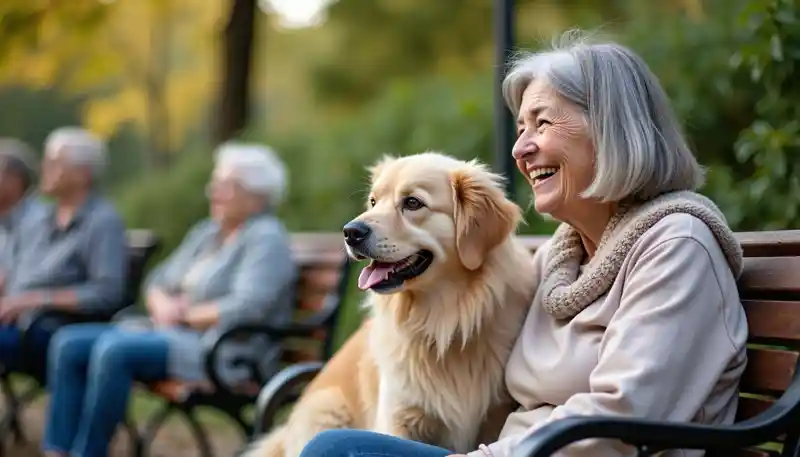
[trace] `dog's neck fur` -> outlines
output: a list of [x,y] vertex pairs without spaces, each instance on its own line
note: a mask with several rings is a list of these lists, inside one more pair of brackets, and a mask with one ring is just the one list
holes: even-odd
[[[508,299],[518,294],[528,298],[521,303],[531,303],[533,292],[531,285],[531,256],[513,236],[491,251],[480,269],[465,275],[453,275],[441,281],[460,281],[447,287],[432,286],[423,297],[419,291],[405,291],[390,295],[373,294],[371,300],[373,319],[390,319],[408,345],[426,345],[441,358],[450,350],[463,351],[480,332],[499,331],[495,328],[495,313],[511,312],[518,313],[522,310],[509,310],[507,304],[521,301]],[[414,303],[457,303],[471,309],[458,312],[447,306],[422,307]]]

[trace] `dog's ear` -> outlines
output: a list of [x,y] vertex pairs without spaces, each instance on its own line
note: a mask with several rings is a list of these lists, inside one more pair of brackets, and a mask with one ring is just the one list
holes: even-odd
[[504,240],[515,230],[521,218],[521,208],[506,198],[502,186],[503,178],[476,164],[470,164],[470,167],[454,172],[451,177],[454,199],[454,217],[456,229],[456,247],[461,263],[470,270],[476,270],[483,264],[489,252]]

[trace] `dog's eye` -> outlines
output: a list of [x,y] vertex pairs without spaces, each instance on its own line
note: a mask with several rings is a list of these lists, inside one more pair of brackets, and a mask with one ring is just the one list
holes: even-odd
[[376,205],[376,201],[374,197],[370,197],[369,199],[369,203],[371,207],[374,207]]
[[425,206],[418,198],[414,197],[406,197],[403,201],[403,209],[414,211],[420,209]]

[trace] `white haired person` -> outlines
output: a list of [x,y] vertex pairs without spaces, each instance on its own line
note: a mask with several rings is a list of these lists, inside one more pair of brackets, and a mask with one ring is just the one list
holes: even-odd
[[[273,212],[283,199],[287,183],[287,172],[278,157],[268,148],[252,144],[228,143],[219,147],[212,177],[207,189],[212,217],[192,227],[179,247],[151,272],[145,283],[147,317],[122,317],[114,324],[80,324],[68,327],[57,333],[51,346],[48,370],[50,401],[43,443],[44,452],[52,456],[107,457],[109,444],[118,424],[123,420],[133,381],[151,382],[169,379],[205,382],[203,336],[210,333],[217,334],[241,323],[271,322],[279,324],[290,320],[296,269],[292,262],[288,233]],[[243,353],[257,354],[265,378],[278,368],[279,346],[274,341],[238,341],[226,356],[237,356]],[[222,381],[234,383],[248,379],[248,370],[220,363]]]
[[[535,274],[530,280],[536,294],[506,367],[505,384],[520,408],[508,417],[497,442],[478,444],[469,457],[509,457],[519,442],[549,422],[572,416],[618,416],[687,423],[726,424],[734,422],[738,383],[746,364],[747,323],[735,282],[742,269],[742,251],[717,206],[695,192],[702,183],[704,173],[691,152],[663,88],[642,59],[626,47],[612,42],[595,42],[574,33],[550,50],[519,56],[504,80],[504,96],[517,119],[517,140],[511,153],[533,192],[535,209],[562,222],[552,238],[534,254]],[[305,447],[302,457],[355,457],[369,455],[435,457],[453,455],[449,450],[364,431],[324,431]],[[562,449],[557,457],[629,457],[637,451],[615,440],[586,440]],[[684,450],[658,454],[666,456],[701,456],[704,452]]]
[[[37,309],[54,309],[76,313],[89,313],[109,317],[119,310],[123,303],[127,268],[125,227],[113,204],[100,195],[96,185],[105,164],[105,147],[103,141],[84,129],[73,127],[64,127],[53,131],[45,141],[39,186],[42,193],[52,198],[52,203],[41,202],[31,193],[23,200],[25,209],[15,217],[2,263],[3,287],[0,299],[0,329],[5,328],[5,333],[16,330],[20,317]],[[34,337],[36,354],[22,354],[18,336],[16,347],[6,343],[0,349],[9,369],[15,369],[18,364],[8,360],[30,357],[34,363],[44,363],[51,334],[43,328],[33,327],[31,331]],[[26,167],[22,163],[23,151],[18,149],[16,157],[7,157],[9,165],[21,171]],[[33,176],[29,175],[20,181],[26,188],[31,184]]]

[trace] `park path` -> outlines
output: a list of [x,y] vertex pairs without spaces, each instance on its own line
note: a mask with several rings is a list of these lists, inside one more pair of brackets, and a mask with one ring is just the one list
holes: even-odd
[[[192,438],[188,429],[183,423],[180,417],[174,416],[161,429],[152,447],[151,457],[188,457],[199,456],[199,452]],[[24,427],[29,443],[24,445],[6,444],[7,457],[41,457],[38,447],[42,436],[43,419],[47,398],[41,398],[25,409],[23,415]],[[209,431],[209,438],[212,444],[215,457],[231,457],[241,446],[242,442],[236,429],[230,424],[220,420],[215,420],[205,428]],[[109,457],[130,457],[127,436],[120,434],[114,439]]]

